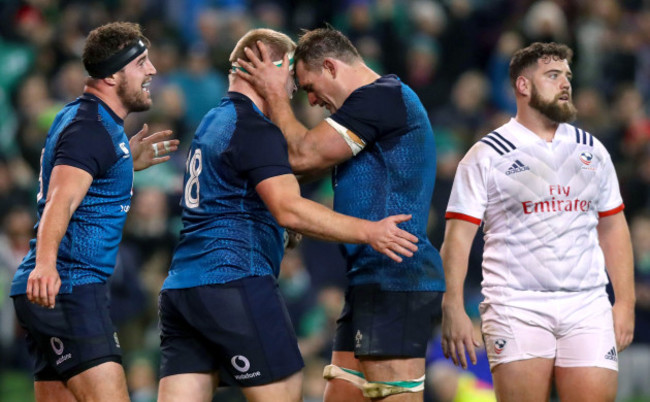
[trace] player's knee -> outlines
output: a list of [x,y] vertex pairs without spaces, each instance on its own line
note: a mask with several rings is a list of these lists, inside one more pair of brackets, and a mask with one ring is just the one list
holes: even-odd
[[421,377],[416,379],[403,381],[393,381],[385,382],[381,381],[373,382],[366,382],[362,387],[363,395],[367,398],[381,398],[396,394],[405,393],[410,393],[423,392],[425,376]]

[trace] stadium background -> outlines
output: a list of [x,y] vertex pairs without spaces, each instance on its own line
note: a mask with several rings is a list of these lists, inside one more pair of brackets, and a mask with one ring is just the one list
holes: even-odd
[[[650,401],[646,374],[650,372],[650,30],[650,0],[337,0],[333,1],[259,0],[6,0],[0,1],[0,401],[33,401],[28,359],[22,333],[16,324],[8,292],[11,279],[33,233],[40,152],[50,123],[61,107],[81,94],[85,74],[79,57],[88,31],[113,19],[139,22],[152,42],[150,56],[158,71],[150,89],[155,103],[150,111],[131,115],[124,125],[128,134],[135,134],[145,121],[155,131],[172,127],[182,144],[172,161],[135,174],[135,192],[111,286],[114,321],[119,329],[132,399],[141,402],[155,400],[158,339],[156,301],[180,227],[179,205],[186,149],[203,114],[217,103],[227,88],[228,56],[237,39],[252,27],[268,27],[284,31],[296,40],[302,28],[314,28],[328,22],[348,35],[371,67],[381,73],[395,73],[416,91],[427,109],[436,134],[438,169],[429,230],[431,241],[439,248],[444,231],[444,212],[457,162],[476,139],[505,122],[514,112],[515,105],[508,78],[508,62],[513,51],[533,41],[558,41],[574,48],[574,101],[580,113],[576,123],[607,145],[617,169],[634,242],[638,306],[636,338],[630,350],[621,354],[620,401]],[[330,341],[345,284],[343,261],[336,245],[305,239],[299,249],[285,256],[280,281],[306,359],[305,401],[320,401],[324,383],[319,375],[329,356]],[[441,360],[439,346],[434,340],[429,355],[427,401],[448,400],[457,392],[469,395],[490,381],[484,361],[471,375],[460,373]],[[471,260],[466,292],[468,312],[476,319],[479,299],[481,239],[477,238]],[[327,178],[303,186],[304,195],[330,205],[332,188]],[[322,109],[308,107],[303,93],[295,98],[296,113],[310,127],[324,117]],[[214,400],[238,402],[242,398],[236,390],[224,390]]]

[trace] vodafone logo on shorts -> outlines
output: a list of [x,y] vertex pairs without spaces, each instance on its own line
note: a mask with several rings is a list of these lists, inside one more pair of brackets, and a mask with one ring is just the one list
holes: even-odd
[[61,355],[63,353],[64,347],[63,343],[59,338],[55,337],[51,337],[50,342],[51,345],[53,350],[57,355]]
[[241,355],[236,355],[232,357],[231,362],[232,366],[239,371],[243,373],[244,372],[248,371],[250,367],[250,363],[249,361],[245,356]]
[[494,350],[496,354],[500,354],[503,350],[507,342],[505,339],[496,339],[494,343]]
[[64,349],[64,345],[62,341],[57,337],[50,337],[50,344],[55,354],[60,357],[56,361],[57,366],[73,357],[71,353],[63,355]]
[[247,372],[250,368],[250,362],[245,356],[241,355],[236,355],[231,358],[231,363],[234,368],[238,371],[242,373],[247,373],[243,374],[236,375],[233,377],[237,380],[248,380],[257,377],[261,376],[261,372],[259,371],[248,373]]

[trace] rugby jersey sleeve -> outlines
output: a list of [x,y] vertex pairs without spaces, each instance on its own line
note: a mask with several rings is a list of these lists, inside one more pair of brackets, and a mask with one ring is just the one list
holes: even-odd
[[613,163],[609,154],[603,145],[597,141],[596,148],[601,156],[602,171],[600,176],[599,191],[600,195],[597,208],[599,217],[603,217],[615,214],[623,210],[624,206],[615,169]]
[[94,178],[100,177],[109,169],[110,169],[118,158],[117,154],[109,133],[99,121],[83,120],[79,120],[71,123],[60,135],[56,145],[55,151],[54,166],[59,165],[66,165],[75,167],[83,170],[87,172]]
[[339,131],[330,121],[335,123],[350,131],[352,135],[360,137],[364,144],[372,143],[388,137],[396,137],[405,133],[408,129],[406,122],[407,117],[405,104],[402,98],[400,81],[396,79],[389,79],[384,77],[371,84],[355,90],[335,113],[327,119],[329,124]]
[[265,124],[254,127],[247,127],[237,132],[234,139],[234,146],[233,159],[235,168],[245,175],[251,180],[253,187],[257,186],[260,182],[268,178],[281,175],[293,173],[288,158],[288,152],[286,140],[278,128],[269,124]]
[[480,143],[473,146],[458,165],[445,217],[447,219],[461,219],[479,225],[483,219],[485,211],[487,207],[488,197],[487,183],[489,168],[489,160],[486,158],[480,159],[481,149],[486,146]]

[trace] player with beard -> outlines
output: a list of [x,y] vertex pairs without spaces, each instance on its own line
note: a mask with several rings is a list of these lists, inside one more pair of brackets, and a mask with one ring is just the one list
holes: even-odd
[[169,159],[169,154],[177,149],[178,140],[165,140],[172,132],[167,130],[148,135],[147,125],[129,140],[123,128],[124,119],[130,113],[149,109],[152,103],[148,87],[156,70],[148,56],[148,41],[136,23],[109,23],[94,30],[88,35],[83,52],[83,62],[88,74],[83,95],[67,105],[57,115],[49,131],[42,154],[39,180],[37,237],[30,242],[30,250],[18,268],[12,283],[11,293],[19,322],[26,331],[29,350],[34,360],[35,397],[37,401],[129,401],[118,338],[110,318],[106,283],[113,271],[123,226],[130,206],[134,170],[141,170]]
[[[183,206],[183,229],[159,298],[161,341],[160,383],[158,402],[212,401],[215,388],[221,385],[239,386],[248,401],[301,401],[303,362],[294,331],[276,281],[284,251],[283,240],[286,228],[318,239],[370,245],[374,253],[398,261],[415,259],[420,252],[417,238],[396,225],[410,221],[411,215],[396,215],[372,222],[337,213],[319,204],[301,197],[298,182],[291,169],[286,141],[279,128],[268,119],[271,107],[258,91],[235,72],[245,68],[237,59],[247,59],[245,49],[254,47],[257,42],[267,45],[275,69],[293,70],[293,61],[282,59],[282,55],[293,52],[297,45],[287,35],[273,30],[261,28],[249,31],[237,42],[230,56],[229,90],[217,106],[205,115],[192,140],[186,166]],[[296,88],[292,73],[278,83],[287,97],[291,97]]]
[[426,345],[432,335],[444,285],[443,271],[439,252],[427,239],[426,230],[436,171],[436,154],[434,134],[425,110],[417,95],[395,75],[381,76],[366,65],[358,51],[344,34],[330,27],[303,32],[295,52],[295,74],[311,106],[325,108],[332,114],[309,130],[296,119],[287,95],[282,86],[290,72],[288,68],[277,68],[265,52],[264,43],[258,43],[261,59],[250,48],[245,50],[249,60],[237,60],[246,71],[236,70],[238,76],[252,83],[270,106],[270,118],[278,125],[287,141],[291,166],[295,173],[314,174],[333,167],[334,211],[372,221],[407,207],[413,218],[399,226],[418,237],[418,251],[410,258],[399,263],[377,253],[369,246],[347,242],[341,246],[346,259],[348,284],[344,306],[338,319],[331,361],[324,369],[324,377],[328,380],[324,394],[325,402],[349,402],[385,398],[390,401],[423,401]]
[[[441,251],[447,287],[443,300],[442,345],[445,355],[466,369],[468,356],[476,364],[475,348],[480,344],[473,337],[472,324],[464,309],[463,286],[467,272],[470,247],[479,225],[484,224],[485,242],[482,267],[483,273],[482,292],[485,299],[480,305],[481,327],[499,401],[549,401],[553,380],[561,401],[615,401],[617,385],[617,354],[632,342],[634,323],[634,289],[632,249],[617,178],[610,156],[600,141],[580,128],[568,124],[577,114],[571,99],[571,48],[556,43],[535,43],[514,53],[510,66],[510,79],[516,95],[517,113],[515,117],[476,143],[459,164],[446,214],[447,222],[445,237]],[[605,289],[609,275],[615,294],[615,304],[611,306]]]

